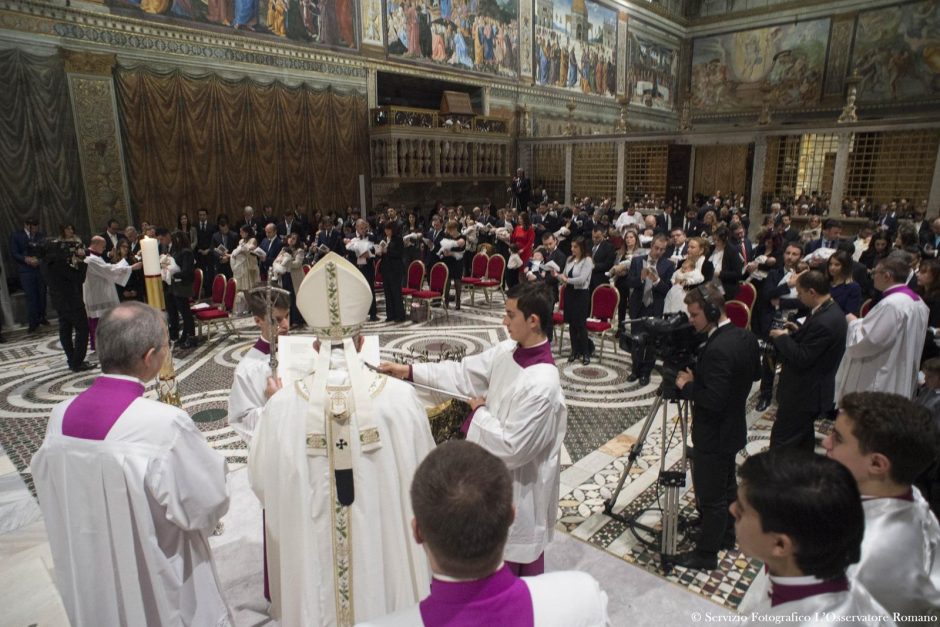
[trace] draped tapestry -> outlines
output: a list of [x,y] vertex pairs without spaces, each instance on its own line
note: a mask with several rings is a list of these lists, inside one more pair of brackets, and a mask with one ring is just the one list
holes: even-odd
[[59,56],[38,56],[16,49],[0,50],[0,138],[0,208],[0,241],[5,254],[9,255],[8,245],[12,231],[23,227],[23,219],[28,216],[40,219],[40,229],[50,235],[58,235],[61,224],[72,223],[80,234],[87,238],[89,229],[78,150],[69,98],[68,86],[62,60]]
[[330,88],[318,91],[308,86],[289,87],[277,82],[265,85],[246,79],[232,81],[216,75],[194,78],[177,69],[166,73],[142,67],[117,69],[115,77],[132,201],[138,219],[168,226],[175,225],[177,213],[187,212],[192,220],[198,208],[208,208],[210,215],[224,214],[238,218],[244,205],[258,207],[270,203],[278,213],[301,206],[308,212],[334,210],[359,204],[358,175],[368,172],[368,138],[366,97],[358,94],[344,95]]

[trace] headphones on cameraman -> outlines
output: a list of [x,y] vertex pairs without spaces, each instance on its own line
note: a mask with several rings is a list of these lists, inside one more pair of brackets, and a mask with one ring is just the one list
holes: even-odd
[[711,323],[717,323],[721,316],[721,310],[712,300],[712,296],[708,291],[704,283],[696,287],[702,299],[702,310],[707,321]]

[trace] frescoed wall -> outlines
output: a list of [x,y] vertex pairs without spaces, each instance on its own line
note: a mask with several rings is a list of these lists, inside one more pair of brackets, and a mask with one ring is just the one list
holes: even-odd
[[659,34],[636,20],[631,20],[630,26],[626,73],[627,81],[626,93],[630,98],[631,103],[669,111],[676,110],[676,98],[678,86],[679,42],[678,38],[668,37],[665,33]]
[[384,42],[383,39],[383,29],[382,0],[360,0],[360,14],[362,22],[361,35],[361,39],[363,44],[382,46]]
[[110,7],[118,12],[126,12],[138,17],[151,17],[162,20],[169,19],[183,23],[202,24],[209,28],[217,29],[226,27],[247,33],[269,35],[296,41],[327,45],[333,47],[354,49],[358,48],[356,33],[357,12],[355,0],[107,0]]
[[860,76],[858,97],[860,101],[885,101],[898,102],[912,99],[935,98],[940,96],[940,0],[929,0],[921,2],[861,12],[857,22],[852,67]]
[[772,26],[693,39],[691,90],[691,102],[694,109],[715,112],[725,112],[760,108],[766,95],[775,109],[795,108],[817,102],[821,94],[830,24],[830,18]]
[[557,87],[588,94],[615,96],[617,84],[617,62],[616,49],[618,12],[606,5],[588,0],[535,0],[533,55],[533,74],[538,85]]
[[389,56],[426,62],[461,69],[513,77],[517,75],[519,64],[518,0],[386,0],[386,23],[387,51]]

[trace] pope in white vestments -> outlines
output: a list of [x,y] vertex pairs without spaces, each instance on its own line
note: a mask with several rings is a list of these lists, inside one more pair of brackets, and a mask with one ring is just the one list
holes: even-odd
[[[207,539],[228,508],[225,459],[212,448],[184,410],[142,397],[145,383],[136,377],[110,372],[114,342],[105,339],[98,344],[102,368],[107,370],[89,389],[53,408],[44,443],[30,462],[55,564],[57,585],[71,623],[77,627],[132,626],[228,626],[229,616],[220,589]],[[139,325],[109,325],[114,313],[129,310],[137,317],[149,315],[155,320],[151,330],[162,331],[163,347],[155,353],[149,378],[155,376],[168,350],[166,329],[161,313],[141,303],[128,302],[106,315],[99,328],[104,335],[135,333],[152,338],[160,336]]]
[[[899,394],[909,399],[913,398],[928,322],[929,310],[920,297],[903,284],[890,285],[883,290],[883,297],[864,318],[859,318],[849,321],[845,353],[836,375],[836,403],[848,393],[860,391],[875,391]],[[877,287],[885,275],[875,273],[875,282]]]
[[922,615],[930,611],[940,614],[940,527],[928,504],[916,487],[912,487],[910,494],[900,498],[862,498],[865,515],[865,533],[859,562],[849,568],[848,574],[862,583],[877,601],[889,611],[909,615]]
[[367,371],[356,350],[362,345],[359,331],[371,306],[372,290],[356,267],[332,252],[312,268],[296,293],[298,308],[321,342],[309,375],[278,391],[265,406],[255,431],[248,462],[250,485],[265,509],[272,615],[284,625],[351,625],[358,620],[369,620],[412,605],[428,594],[431,575],[425,554],[411,539],[411,508],[407,489],[418,464],[434,446],[425,410],[411,385]]

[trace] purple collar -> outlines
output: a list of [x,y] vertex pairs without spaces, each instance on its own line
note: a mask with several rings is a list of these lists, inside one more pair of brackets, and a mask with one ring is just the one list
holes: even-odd
[[787,603],[822,594],[847,591],[849,587],[848,579],[844,576],[838,578],[811,584],[801,585],[787,585],[772,581],[771,602],[772,607]]
[[270,355],[270,346],[269,342],[262,338],[259,338],[254,345],[253,348],[258,351],[266,355]]
[[116,421],[136,399],[143,395],[145,388],[140,382],[106,376],[101,376],[86,390],[77,396],[65,411],[62,422],[62,432],[64,436],[93,440],[104,440]]
[[523,369],[538,364],[546,364],[555,365],[551,349],[550,341],[546,341],[536,346],[525,348],[518,345],[513,354],[514,361]]
[[433,579],[431,585],[431,594],[419,604],[424,627],[475,627],[479,625],[512,625],[518,627],[528,627],[534,625],[534,613],[531,596],[527,585],[504,566],[486,578],[471,581],[449,582]]
[[889,288],[882,293],[883,297],[896,293],[908,295],[913,301],[920,301],[921,299],[910,287],[905,284],[900,284]]

